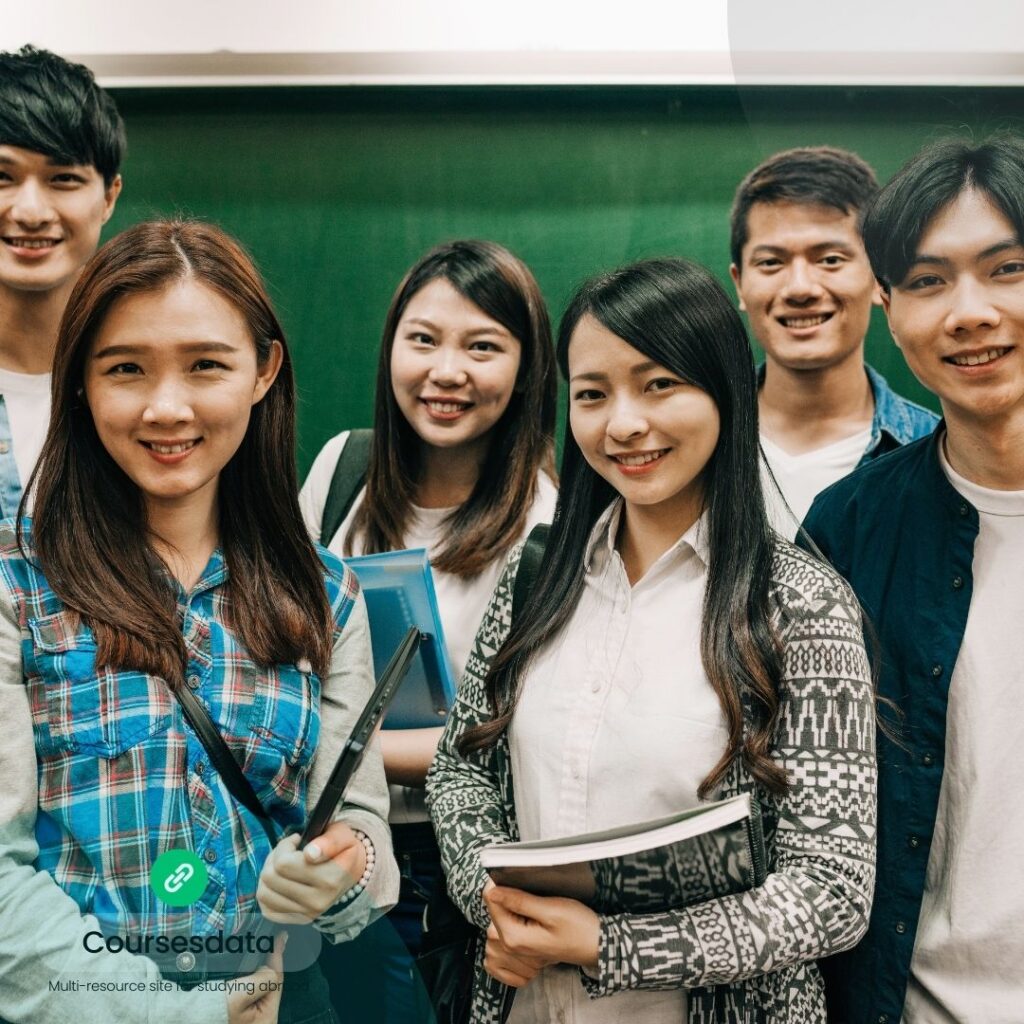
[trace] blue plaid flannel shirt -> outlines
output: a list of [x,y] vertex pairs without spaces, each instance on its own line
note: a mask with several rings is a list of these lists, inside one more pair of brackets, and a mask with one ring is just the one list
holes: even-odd
[[[209,765],[205,749],[184,720],[181,707],[163,680],[137,671],[97,668],[94,632],[63,606],[37,567],[19,553],[10,520],[0,530],[0,572],[16,606],[22,630],[22,657],[31,706],[38,765],[39,811],[37,822],[38,863],[84,912],[96,915],[106,933],[233,934],[255,915],[258,877],[271,846],[256,817],[237,803]],[[203,700],[263,804],[282,832],[304,821],[308,777],[320,730],[320,680],[305,662],[268,668],[256,666],[226,622],[228,568],[218,549],[190,592],[178,591],[178,610],[188,656],[186,681]],[[174,848],[193,849],[207,865],[210,880],[200,900],[187,908],[174,908],[156,899],[148,881],[151,865],[163,851]],[[354,575],[334,556],[320,548],[337,641],[359,591]]]

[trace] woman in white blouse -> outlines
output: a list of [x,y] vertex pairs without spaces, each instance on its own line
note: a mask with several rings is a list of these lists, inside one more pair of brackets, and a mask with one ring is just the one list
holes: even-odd
[[[501,245],[484,241],[457,241],[437,246],[418,261],[398,286],[385,321],[377,375],[374,426],[365,483],[335,534],[322,541],[339,556],[420,547],[428,549],[450,661],[458,679],[465,667],[471,643],[511,548],[537,523],[551,521],[556,497],[553,464],[556,377],[549,320],[540,289],[526,265]],[[419,946],[424,900],[440,879],[440,859],[425,806],[424,783],[442,728],[383,731],[384,766],[391,788],[391,824],[403,881],[402,899],[395,911],[356,943],[330,950],[327,972],[339,1006],[351,1019],[372,1020],[380,1024],[420,1024],[427,1014],[406,947],[414,954]],[[331,478],[350,436],[347,431],[331,439],[317,457],[299,497],[308,530],[319,540]]]
[[[511,1024],[540,1020],[592,1024],[656,1022],[825,1022],[825,1004],[815,958],[854,944],[865,930],[873,885],[875,789],[873,693],[856,599],[836,574],[770,531],[759,485],[754,367],[742,324],[726,294],[706,270],[682,260],[651,260],[593,280],[581,287],[562,321],[557,356],[569,383],[569,417],[558,510],[533,594],[511,623],[514,556],[495,593],[428,781],[428,797],[453,900],[482,930],[471,1019],[486,1024],[503,1020],[512,989]],[[680,910],[600,916],[580,902],[494,887],[480,864],[479,849],[494,842],[548,839],[647,820],[744,791],[759,802],[768,840],[769,877],[757,889]]]

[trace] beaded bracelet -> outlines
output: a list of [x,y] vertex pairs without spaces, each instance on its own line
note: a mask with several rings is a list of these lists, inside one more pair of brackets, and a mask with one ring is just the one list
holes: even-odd
[[365,867],[360,879],[341,895],[336,905],[345,905],[352,902],[365,891],[372,876],[375,864],[375,848],[369,836],[359,829],[353,829],[354,835],[362,842],[365,852]]

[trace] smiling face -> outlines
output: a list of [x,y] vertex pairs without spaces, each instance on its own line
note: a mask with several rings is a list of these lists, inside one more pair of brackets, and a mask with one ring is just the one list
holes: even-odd
[[813,203],[779,201],[754,203],[748,214],[748,238],[742,250],[742,267],[730,267],[742,308],[748,315],[750,328],[771,362],[794,371],[827,369],[853,358],[860,359],[873,302],[879,302],[878,291],[858,229],[856,214]]
[[916,255],[904,278],[884,300],[890,328],[914,375],[939,398],[947,421],[990,423],[1014,416],[1024,418],[1024,243],[1004,213],[983,193],[968,188],[935,216],[918,241]]
[[122,184],[118,176],[107,189],[99,172],[92,166],[55,164],[44,154],[3,144],[0,152],[0,290],[14,292],[44,292],[71,285],[96,248],[102,228],[112,213]]
[[716,404],[704,390],[683,381],[680,377],[647,357],[588,315],[582,318],[572,334],[568,350],[571,431],[587,463],[625,498],[628,515],[632,507],[643,507],[645,512],[674,517],[685,528],[697,519],[703,506],[704,472],[719,440],[720,420]]
[[242,313],[216,291],[187,278],[158,291],[131,293],[115,301],[101,324],[85,362],[84,392],[99,439],[113,460],[142,492],[147,508],[192,506],[192,502],[213,507],[219,474],[243,442],[253,405],[267,392],[280,367],[282,348],[276,341],[264,366],[258,366],[255,346]]
[[410,299],[397,326],[390,359],[391,384],[399,408],[420,439],[427,445],[439,448],[486,445],[489,433],[505,412],[514,391],[521,358],[521,342],[441,277],[426,284]]

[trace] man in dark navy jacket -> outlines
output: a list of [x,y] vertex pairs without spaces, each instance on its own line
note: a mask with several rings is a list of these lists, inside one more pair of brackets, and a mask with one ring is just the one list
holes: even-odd
[[880,691],[902,714],[880,707],[898,737],[879,735],[879,832],[877,884],[870,930],[855,950],[825,962],[831,1020],[869,1024],[1021,1021],[1024,1017],[1024,808],[1024,657],[1020,633],[1024,624],[1024,139],[1005,135],[976,147],[956,142],[935,144],[905,166],[881,192],[865,217],[864,237],[894,338],[917,378],[939,397],[944,418],[935,434],[889,454],[834,485],[817,498],[804,523],[809,535],[854,587],[877,631],[880,643]]

